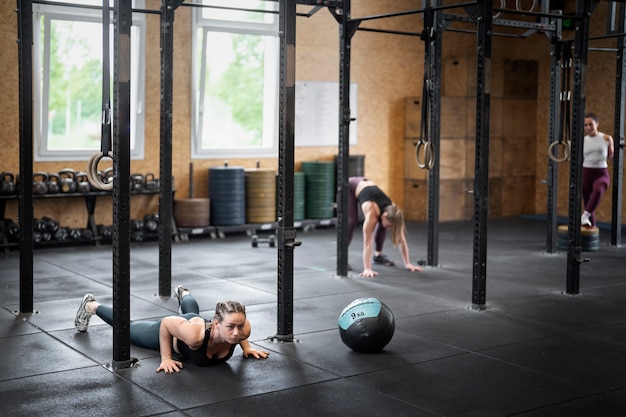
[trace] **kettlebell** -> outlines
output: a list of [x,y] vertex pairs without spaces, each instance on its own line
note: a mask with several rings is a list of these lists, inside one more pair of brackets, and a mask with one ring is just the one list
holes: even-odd
[[69,238],[69,232],[68,228],[64,227],[60,227],[54,234],[54,240],[61,242],[66,242]]
[[47,189],[47,193],[50,194],[55,194],[59,193],[60,189],[60,185],[61,179],[59,175],[54,173],[49,173],[48,175],[48,179],[46,183]]
[[98,174],[102,183],[107,184],[114,182],[113,181],[114,174],[113,172],[113,168],[108,168],[103,171],[98,171]]
[[13,174],[9,172],[2,172],[0,175],[0,195],[11,195],[15,194],[16,187],[15,182],[15,178]]
[[144,178],[143,175],[139,174],[132,174],[130,177],[130,185],[131,191],[141,191],[143,187],[144,182]]
[[143,220],[144,230],[149,233],[154,233],[158,231],[159,225],[158,218],[159,220],[158,214],[146,214],[143,218]]
[[52,233],[56,233],[59,229],[59,223],[55,220],[49,217],[45,216],[41,220],[44,221],[46,225],[46,230]]
[[69,168],[59,171],[59,175],[61,178],[61,186],[60,191],[63,193],[74,193],[77,191],[76,174],[74,170]]
[[155,190],[159,188],[159,183],[157,179],[155,177],[153,173],[147,173],[144,178],[144,189],[149,190]]
[[87,193],[91,191],[91,186],[89,182],[87,174],[84,172],[80,172],[76,174],[77,190],[80,193]]
[[20,238],[20,230],[18,225],[14,223],[11,219],[5,219],[5,227],[7,234],[7,235],[9,242],[19,242]]
[[47,192],[47,187],[46,183],[48,178],[47,174],[43,172],[37,172],[33,174],[33,195],[45,195]]

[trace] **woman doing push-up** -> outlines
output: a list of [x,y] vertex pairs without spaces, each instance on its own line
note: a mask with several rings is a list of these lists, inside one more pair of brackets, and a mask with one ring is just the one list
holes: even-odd
[[[179,300],[179,315],[168,316],[156,321],[139,320],[130,322],[130,342],[137,346],[160,351],[161,362],[156,372],[164,371],[166,373],[180,372],[184,363],[174,358],[174,353],[185,359],[190,360],[197,366],[209,366],[225,362],[232,357],[236,346],[240,345],[246,358],[251,357],[263,359],[268,357],[269,352],[253,349],[247,339],[251,333],[251,326],[246,317],[245,306],[235,301],[217,302],[213,320],[207,321],[198,315],[200,310],[197,302],[186,288],[181,285],[176,287],[174,296]],[[95,314],[110,325],[113,325],[113,308],[100,304],[92,294],[85,294],[75,316],[75,327],[80,333],[88,330],[90,317]]]

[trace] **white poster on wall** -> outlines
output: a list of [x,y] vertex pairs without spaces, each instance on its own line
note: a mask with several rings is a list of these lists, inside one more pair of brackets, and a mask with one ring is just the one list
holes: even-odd
[[[314,81],[297,81],[295,99],[295,146],[337,146],[339,142],[339,82]],[[354,146],[357,142],[357,83],[350,83],[350,115],[352,121],[350,125],[349,144]]]

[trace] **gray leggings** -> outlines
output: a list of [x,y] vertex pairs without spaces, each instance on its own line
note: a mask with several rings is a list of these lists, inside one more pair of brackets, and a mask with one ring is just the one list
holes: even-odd
[[[161,320],[152,321],[146,320],[139,320],[130,322],[130,335],[131,343],[137,346],[150,349],[159,350],[159,333]],[[199,317],[199,306],[196,300],[190,295],[186,295],[181,301],[181,309],[183,314],[181,316],[188,320],[193,317]],[[96,311],[96,315],[111,326],[113,325],[113,308],[110,306],[100,305]]]

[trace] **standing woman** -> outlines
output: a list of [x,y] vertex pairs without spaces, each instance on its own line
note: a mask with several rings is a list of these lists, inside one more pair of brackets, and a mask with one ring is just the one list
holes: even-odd
[[349,190],[348,213],[349,217],[348,238],[348,244],[351,242],[354,230],[358,222],[358,207],[360,206],[364,216],[363,227],[363,271],[359,274],[364,277],[373,277],[379,274],[372,269],[372,262],[393,267],[394,263],[381,251],[386,237],[387,229],[391,229],[391,239],[395,247],[398,247],[406,269],[413,271],[422,271],[422,268],[414,265],[410,262],[408,245],[406,239],[406,230],[403,213],[375,183],[363,177],[350,177],[349,182]]
[[598,131],[598,117],[593,113],[589,113],[585,115],[584,125],[586,136],[584,137],[583,152],[583,157],[582,190],[584,206],[584,211],[581,217],[581,223],[583,226],[596,227],[596,220],[595,211],[599,204],[604,193],[608,188],[610,181],[607,159],[612,159],[614,151],[614,142],[611,136]]
[[[199,306],[188,290],[181,285],[177,285],[174,297],[178,298],[180,315],[168,316],[157,321],[139,320],[130,322],[130,343],[141,347],[160,351],[161,362],[156,372],[163,370],[166,374],[180,371],[183,367],[183,362],[174,358],[174,353],[198,366],[209,366],[225,362],[232,356],[237,345],[241,346],[244,357],[267,358],[269,353],[265,351],[252,349],[247,339],[251,333],[250,322],[246,319],[245,307],[238,302],[230,301],[217,303],[213,320],[207,321],[199,315]],[[92,294],[85,294],[75,317],[75,327],[80,332],[87,331],[91,315],[96,315],[110,325],[113,325],[113,312],[112,307],[99,304]]]

